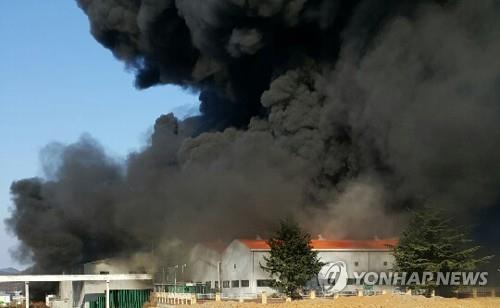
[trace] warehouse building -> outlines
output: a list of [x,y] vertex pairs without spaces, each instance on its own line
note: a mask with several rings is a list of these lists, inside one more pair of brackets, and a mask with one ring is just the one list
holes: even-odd
[[[95,301],[102,301],[106,288],[106,281],[104,279],[100,281],[60,281],[58,296],[51,295],[47,300],[49,307],[58,308],[75,307],[90,308]],[[146,269],[141,262],[136,263],[124,258],[109,258],[86,263],[83,265],[83,274],[88,275],[102,275],[127,274],[146,274]],[[153,287],[151,280],[114,280],[109,282],[109,287],[111,294],[148,294]]]
[[[230,243],[222,253],[207,245],[199,244],[197,251],[193,251],[191,259],[192,264],[197,264],[196,267],[202,267],[203,264],[207,265],[201,271],[193,270],[193,281],[215,288],[221,287],[222,295],[226,297],[251,298],[264,291],[270,294],[277,292],[270,287],[271,280],[268,273],[263,270],[260,265],[265,263],[264,256],[269,254],[270,249],[265,240],[236,239]],[[312,241],[312,249],[317,251],[321,262],[328,263],[343,261],[346,265],[349,282],[344,291],[354,291],[363,286],[355,284],[353,272],[366,272],[370,271],[379,272],[391,270],[394,259],[390,247],[395,245],[397,241],[393,239],[356,241],[348,240],[331,240],[319,239]],[[318,282],[311,281],[308,286],[316,289],[320,288]]]
[[[109,258],[84,264],[84,274],[97,274],[101,275],[116,274],[122,274],[126,273],[131,274],[144,274],[148,272],[143,262],[135,262],[129,259],[119,258]],[[103,292],[105,289],[105,282],[93,281],[86,281],[81,286],[79,299],[80,301],[78,307],[90,307],[90,302],[95,301],[97,298],[102,297]],[[110,281],[110,288],[111,292],[116,291],[133,291],[144,290],[144,291],[152,289],[151,281],[131,281]],[[147,259],[146,253],[143,259]]]
[[223,242],[218,241],[216,242],[212,242],[200,243],[194,246],[191,250],[188,270],[192,281],[197,283],[198,285],[205,284],[207,290],[214,290],[219,288],[219,284],[221,269],[221,262],[226,246]]

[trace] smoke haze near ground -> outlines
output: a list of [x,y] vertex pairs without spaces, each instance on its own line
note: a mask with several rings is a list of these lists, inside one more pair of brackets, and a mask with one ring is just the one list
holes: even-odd
[[[99,0],[78,0],[78,4],[89,18],[92,35],[137,74],[136,87],[143,88],[170,83],[200,92],[200,115],[180,120],[169,114],[158,117],[149,143],[141,152],[131,153],[124,163],[106,156],[103,146],[87,135],[71,145],[50,144],[41,154],[46,177],[19,180],[11,186],[15,206],[7,225],[22,242],[18,255],[32,259],[39,271],[58,272],[85,261],[160,247],[202,241],[266,235],[280,218],[294,216],[309,232],[327,237],[350,237],[395,236],[404,223],[406,208],[425,205],[441,208],[474,225],[498,211],[500,176],[500,5],[495,1],[432,1],[230,0]],[[494,220],[484,229],[498,233]],[[498,249],[498,244],[490,243],[490,249]]]

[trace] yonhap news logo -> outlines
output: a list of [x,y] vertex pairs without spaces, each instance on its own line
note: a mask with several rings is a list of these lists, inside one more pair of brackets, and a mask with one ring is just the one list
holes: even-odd
[[343,261],[337,261],[333,262],[327,262],[322,268],[317,276],[317,282],[324,294],[331,294],[340,292],[344,290],[348,284],[363,285],[373,286],[373,285],[396,286],[424,286],[428,285],[441,286],[483,286],[487,284],[488,272],[393,272],[352,272],[352,277],[349,277],[346,263]]
[[348,275],[346,263],[342,261],[337,261],[335,262],[327,262],[322,268],[318,274],[318,283],[321,288],[325,294],[330,294],[339,292],[343,290],[347,285],[348,279]]

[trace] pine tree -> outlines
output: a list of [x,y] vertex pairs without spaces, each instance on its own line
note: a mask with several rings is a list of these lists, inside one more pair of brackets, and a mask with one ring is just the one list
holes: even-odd
[[305,286],[306,283],[316,275],[324,264],[318,260],[317,251],[312,251],[311,240],[311,236],[302,230],[296,222],[289,220],[280,221],[280,227],[275,233],[267,242],[271,249],[268,257],[264,257],[266,264],[260,266],[273,277],[279,278],[273,282],[273,287],[293,298],[297,298],[299,289]]
[[[420,276],[424,272],[431,272],[435,273],[440,272],[458,272],[473,271],[478,265],[487,261],[493,257],[476,257],[476,252],[481,248],[477,245],[474,245],[468,237],[465,228],[456,226],[451,218],[445,218],[442,212],[426,207],[420,210],[414,211],[407,227],[403,233],[397,246],[394,251],[395,263],[397,271],[410,273],[417,272]],[[435,281],[431,281],[423,287],[429,291],[435,288]]]

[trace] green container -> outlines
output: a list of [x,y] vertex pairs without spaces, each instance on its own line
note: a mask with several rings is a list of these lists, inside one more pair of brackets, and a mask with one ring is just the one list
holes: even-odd
[[[150,296],[151,290],[110,290],[110,308],[142,308],[143,304],[148,301]],[[105,308],[106,299],[104,294],[89,303],[90,308]]]

